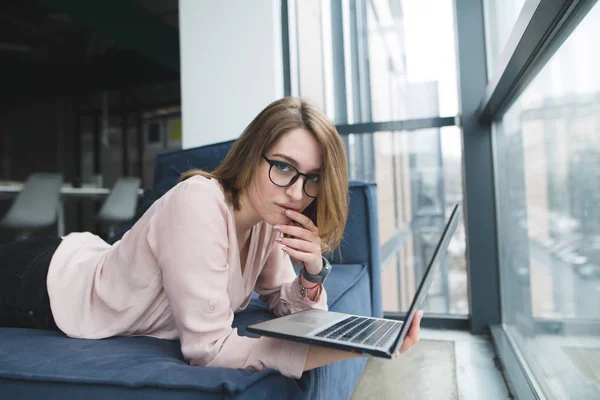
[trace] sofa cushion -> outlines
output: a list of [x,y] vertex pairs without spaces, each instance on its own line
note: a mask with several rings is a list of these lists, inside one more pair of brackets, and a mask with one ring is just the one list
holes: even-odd
[[[350,397],[341,387],[351,392],[364,368],[365,359],[349,360],[305,373],[300,380],[289,379],[272,370],[256,372],[240,369],[192,367],[183,360],[178,342],[145,337],[123,337],[100,340],[70,339],[58,332],[11,328],[2,328],[0,335],[0,392],[17,395],[39,389],[40,397],[49,398],[66,398],[69,392],[75,397],[98,398],[112,396],[125,396],[136,388],[136,394],[144,398],[159,397],[160,393],[169,393],[170,398],[187,398],[196,392],[196,398],[220,398],[222,394],[234,395],[238,398],[319,398],[327,393],[327,398],[333,398],[330,393],[340,393],[342,398]],[[325,284],[328,294],[329,305],[332,310],[370,314],[369,277],[362,265],[334,266],[330,277]],[[234,323],[242,335],[246,334],[244,328],[249,324],[273,318],[258,299],[253,299],[248,309],[236,315]],[[322,382],[321,374],[327,376],[328,382]]]

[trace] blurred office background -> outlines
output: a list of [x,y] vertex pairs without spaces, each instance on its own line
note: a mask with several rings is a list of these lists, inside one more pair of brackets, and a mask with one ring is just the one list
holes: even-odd
[[[0,186],[6,188],[0,207],[3,216],[26,178],[37,171],[60,173],[64,186],[82,190],[62,196],[64,233],[83,230],[107,234],[96,218],[106,197],[121,177],[139,177],[140,195],[152,186],[154,159],[158,154],[233,139],[266,104],[284,95],[302,96],[316,104],[335,123],[347,146],[350,179],[377,181],[384,309],[388,317],[400,317],[406,311],[454,203],[462,204],[461,222],[446,258],[426,300],[426,326],[490,334],[512,394],[525,398],[600,398],[600,94],[600,6],[593,0],[233,0],[112,0],[81,2],[70,0],[4,1],[0,7],[0,105]],[[58,231],[54,225],[39,232],[52,235]]]

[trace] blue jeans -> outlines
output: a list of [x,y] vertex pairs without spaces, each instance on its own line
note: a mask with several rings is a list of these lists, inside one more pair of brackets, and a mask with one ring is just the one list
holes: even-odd
[[51,312],[46,282],[49,264],[56,249],[61,242],[61,238],[37,237],[0,245],[0,327],[16,327],[40,329],[58,330]]

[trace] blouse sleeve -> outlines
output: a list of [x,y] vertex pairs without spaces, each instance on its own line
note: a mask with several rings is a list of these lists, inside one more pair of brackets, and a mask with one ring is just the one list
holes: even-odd
[[232,328],[233,314],[227,290],[228,282],[228,243],[227,218],[229,213],[222,191],[207,179],[190,178],[176,186],[164,199],[161,210],[155,215],[153,234],[148,237],[162,272],[164,288],[180,338],[182,354],[191,365],[237,368],[244,368],[252,370],[277,369],[286,376],[299,378],[303,372],[308,346],[304,344],[264,337],[258,339],[239,336],[236,329]]
[[263,269],[257,280],[255,291],[260,295],[260,299],[268,305],[271,312],[278,316],[282,316],[313,308],[318,309],[327,310],[327,296],[324,287],[320,285],[320,292],[314,301],[307,298],[303,300],[300,292],[299,279],[295,272],[289,255],[283,252],[282,247],[279,243],[274,243],[272,247],[271,252]]

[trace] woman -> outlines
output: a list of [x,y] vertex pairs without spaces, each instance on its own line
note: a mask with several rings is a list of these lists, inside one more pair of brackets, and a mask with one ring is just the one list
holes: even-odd
[[[214,172],[190,171],[181,176],[179,183],[153,205],[120,240],[111,246],[92,233],[71,233],[62,239],[36,238],[0,246],[0,325],[58,329],[70,337],[87,339],[143,335],[166,339],[180,339],[183,357],[192,365],[254,369],[276,368],[287,376],[299,378],[303,371],[337,361],[360,356],[352,353],[264,337],[258,339],[239,336],[232,326],[233,314],[245,308],[254,289],[277,316],[314,308],[327,309],[326,294],[319,280],[324,278],[322,252],[331,251],[340,243],[347,215],[348,182],[344,145],[334,127],[316,108],[298,98],[284,98],[271,104],[254,119],[235,143],[223,162]],[[415,321],[400,352],[405,351],[418,341],[420,316]],[[303,263],[303,271],[297,278],[289,257]]]

